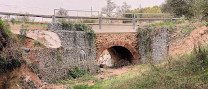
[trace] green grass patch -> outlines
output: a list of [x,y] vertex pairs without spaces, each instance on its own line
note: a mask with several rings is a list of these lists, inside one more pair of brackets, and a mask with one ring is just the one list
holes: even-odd
[[9,25],[2,20],[0,18],[0,30],[2,30],[4,36],[8,37],[12,37],[12,33],[9,28]]
[[208,26],[208,22],[204,22],[204,24],[207,28]]

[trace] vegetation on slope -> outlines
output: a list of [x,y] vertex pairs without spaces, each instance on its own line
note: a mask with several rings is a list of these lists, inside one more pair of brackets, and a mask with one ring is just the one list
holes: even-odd
[[[75,84],[74,89],[206,89],[208,86],[208,50],[208,46],[204,46],[202,47],[196,48],[189,54],[184,54],[183,56],[172,58],[166,59],[168,60],[161,64],[152,64],[151,62],[147,64],[138,65],[132,70],[128,72],[118,76],[111,77],[107,79],[101,80],[97,80],[94,85],[90,86],[84,83],[78,84],[79,85]],[[188,25],[180,25],[183,23],[179,22],[175,23],[169,22],[158,22],[160,23],[155,23],[150,25],[149,28],[156,27],[166,27],[175,29],[173,30],[169,30],[174,34],[176,29],[178,31],[182,34],[187,34],[182,37],[189,35],[192,30],[195,28],[192,23],[185,23]],[[187,29],[191,31],[189,32],[189,31],[182,33],[183,30],[187,30]],[[146,51],[147,53],[152,50],[147,49]],[[152,32],[146,32],[148,34]],[[147,37],[145,38],[149,39],[151,38]],[[149,43],[146,43],[147,47]]]
[[0,80],[0,88],[3,89],[7,89],[14,85],[13,83],[15,83],[13,82],[17,83],[14,81],[16,77],[15,76],[14,74],[11,73],[17,68],[20,68],[21,64],[20,59],[22,58],[21,53],[16,46],[18,45],[14,43],[17,42],[14,39],[14,35],[10,32],[9,27],[4,21],[0,20],[0,76],[2,76]]
[[[1,20],[0,21],[0,74],[3,73],[7,72],[8,70],[12,70],[17,67],[20,67],[21,65],[19,60],[17,59],[20,58],[20,55],[22,54],[18,53],[15,53],[15,51],[18,51],[13,48],[11,48],[13,43],[14,43],[13,34],[11,33],[7,24]],[[14,50],[11,50],[12,49]],[[19,57],[18,56],[19,54]]]
[[[142,65],[135,67],[138,69],[136,70],[132,70],[129,72],[116,77],[113,77],[109,79],[98,81],[95,85],[91,86],[85,85],[78,85],[73,88],[78,89],[206,89],[208,86],[208,51],[207,46],[205,47],[200,47],[196,49],[190,54],[184,55],[175,59],[170,59],[166,62],[162,64],[155,65],[150,63],[151,64]],[[142,68],[142,70],[138,71],[139,70],[138,68]]]

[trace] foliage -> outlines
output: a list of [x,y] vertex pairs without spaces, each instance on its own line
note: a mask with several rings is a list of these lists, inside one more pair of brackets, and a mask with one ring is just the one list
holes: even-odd
[[207,28],[208,26],[208,22],[205,22],[204,24]]
[[170,30],[170,40],[174,40],[183,39],[185,37],[190,36],[191,32],[197,28],[196,26],[200,27],[204,25],[200,22],[193,22],[185,20],[180,20],[182,21],[178,21],[175,23],[175,27],[173,27],[173,30]]
[[117,6],[117,16],[123,16],[123,14],[129,11],[131,7],[131,6],[126,3],[128,2],[123,2],[123,5],[121,6]]
[[74,78],[78,78],[83,76],[88,73],[86,72],[88,71],[82,70],[84,69],[80,69],[77,67],[73,68],[75,69],[69,70],[68,75],[70,77]]
[[9,31],[9,27],[7,23],[6,23],[0,19],[0,51],[2,51],[4,47],[10,44],[11,38],[13,38],[13,36],[10,30]]
[[38,47],[42,46],[42,45],[39,41],[35,40],[33,40],[33,46]]
[[106,0],[107,4],[107,6],[103,8],[102,9],[102,13],[107,15],[107,17],[112,17],[112,13],[116,8],[116,4],[111,0]]
[[[68,16],[68,11],[66,9],[62,8],[61,8],[58,10],[59,11],[54,14],[57,16]],[[66,22],[68,20],[66,18],[62,18],[57,20],[59,22]]]
[[15,69],[16,68],[21,66],[21,64],[19,60],[14,58],[8,58],[0,57],[0,73],[6,73],[7,71],[11,71]]
[[[139,8],[128,11],[126,12],[133,13],[148,13],[146,14],[136,14],[135,18],[136,17],[137,18],[167,18],[172,17],[168,14],[155,14],[158,13],[162,13],[161,8],[160,6],[152,6],[154,7],[149,7]],[[125,17],[130,18],[132,18],[133,16],[134,15],[126,14]],[[156,13],[154,14],[147,14],[149,13]]]
[[13,18],[10,20],[13,25],[18,22],[17,21],[15,18],[14,18]]
[[76,30],[73,23],[71,22],[62,22],[61,25],[62,25],[62,29],[65,30]]
[[187,24],[185,24],[185,25],[180,27],[181,31],[181,32],[183,35],[183,37],[188,36],[189,36],[191,32],[195,29],[197,28],[190,23]]
[[185,17],[189,19],[192,18],[202,19],[206,19],[208,15],[207,13],[208,9],[208,1],[206,0],[166,0],[166,3],[162,5],[162,11],[165,12],[170,13],[175,16],[180,17],[184,15]]
[[87,71],[83,69],[81,69],[77,67],[74,68],[70,70],[68,70],[68,72],[66,76],[61,78],[62,79],[54,80],[56,81],[51,81],[52,83],[65,84],[70,84],[70,87],[74,87],[71,85],[76,85],[77,82],[85,82],[89,80],[95,80],[94,77],[90,76],[88,72],[89,71]]
[[154,29],[152,27],[148,26],[143,28],[138,28],[137,32],[138,30],[138,36],[140,37],[137,37],[141,40],[138,40],[138,42],[140,46],[139,50],[141,47],[144,49],[144,53],[146,57],[150,57],[150,56],[152,52],[152,45],[151,47],[152,41],[152,32]]
[[12,33],[9,29],[9,25],[2,20],[0,18],[0,30],[2,30],[4,36],[7,37],[11,37]]
[[27,27],[29,26],[27,26],[23,24],[24,25],[21,25],[20,33],[19,38],[21,42],[24,42],[26,38],[28,30]]
[[[102,88],[98,86],[94,86],[82,85],[77,85],[72,88],[74,89],[100,89]],[[69,87],[69,89],[70,89],[70,88]]]
[[191,5],[192,1],[190,0],[166,0],[166,4],[163,5],[163,11],[166,12],[173,14],[178,17],[182,17],[180,16],[184,15],[188,18],[191,18],[194,14],[191,10],[192,6]]

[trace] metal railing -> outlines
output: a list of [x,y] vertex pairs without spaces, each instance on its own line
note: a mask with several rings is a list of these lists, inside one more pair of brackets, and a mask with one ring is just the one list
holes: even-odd
[[[93,11],[75,10],[66,10],[69,12],[75,12],[78,14],[74,15],[60,16],[56,15],[56,11],[60,10],[58,9],[54,9],[54,15],[47,15],[29,14],[16,13],[4,12],[0,12],[0,15],[13,16],[19,16],[36,17],[52,19],[52,22],[56,22],[56,19],[68,19],[73,20],[71,19],[80,20],[97,20],[97,22],[94,22],[94,25],[99,25],[99,29],[102,29],[102,24],[108,23],[109,24],[117,23],[116,22],[111,22],[113,21],[117,21],[118,24],[119,23],[124,25],[127,24],[131,24],[133,28],[134,29],[135,29],[138,22],[145,21],[153,21],[170,20],[178,20],[181,18],[174,18],[170,16],[167,15],[169,14],[157,13],[123,13],[122,15],[118,16],[114,16],[110,17],[106,16],[106,14],[102,12],[97,11]],[[79,13],[84,13],[82,12],[91,14],[87,16],[88,15],[79,16],[78,12]],[[152,18],[150,15],[161,16],[160,18],[156,17],[152,16]],[[93,15],[94,12],[97,15]],[[149,15],[149,18],[148,16]],[[104,22],[105,21],[107,22]]]

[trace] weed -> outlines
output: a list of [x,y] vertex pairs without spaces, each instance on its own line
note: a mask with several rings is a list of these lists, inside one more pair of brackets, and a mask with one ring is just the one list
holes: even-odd
[[14,70],[16,68],[20,67],[21,65],[20,61],[18,59],[10,58],[12,59],[0,57],[0,73],[6,73],[7,71]]
[[[72,88],[74,89],[102,89],[98,86],[94,86],[82,85],[77,85]],[[70,87],[66,88],[69,89],[70,89]]]
[[88,73],[87,72],[87,71],[80,69],[77,67],[73,68],[75,69],[69,70],[68,75],[69,77],[78,78],[83,76]]
[[208,22],[204,22],[204,24],[207,28],[208,26]]
[[3,34],[3,36],[10,37],[12,36],[12,33],[9,29],[9,25],[4,22],[4,21],[0,19],[0,30],[2,30]]
[[33,46],[38,47],[42,46],[42,45],[39,41],[35,40],[33,42]]

